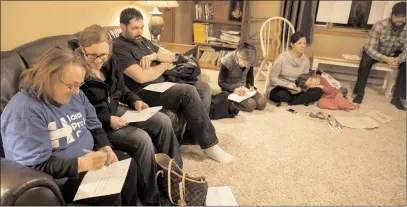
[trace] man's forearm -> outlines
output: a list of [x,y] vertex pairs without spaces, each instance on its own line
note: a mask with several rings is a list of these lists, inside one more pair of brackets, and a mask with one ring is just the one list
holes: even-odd
[[156,65],[158,66],[151,67],[148,69],[140,69],[142,68],[137,69],[136,66],[132,66],[125,70],[124,73],[138,83],[142,84],[150,82],[157,79],[160,76],[165,72],[167,65],[162,63],[163,64]]
[[160,48],[158,52],[157,53],[157,61],[161,62],[165,62],[172,63],[175,61],[175,53],[173,53],[163,48]]

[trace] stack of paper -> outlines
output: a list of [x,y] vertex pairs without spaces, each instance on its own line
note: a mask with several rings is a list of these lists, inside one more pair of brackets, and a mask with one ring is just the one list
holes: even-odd
[[223,186],[221,187],[209,187],[206,199],[206,206],[238,206],[238,205],[232,192],[231,188],[228,186]]
[[343,57],[348,60],[355,60],[360,61],[361,59],[358,55],[344,54],[342,54]]

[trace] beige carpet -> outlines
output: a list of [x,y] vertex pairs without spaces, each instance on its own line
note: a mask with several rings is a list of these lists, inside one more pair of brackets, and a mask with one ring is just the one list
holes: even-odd
[[202,160],[192,154],[184,154],[185,171],[194,175],[204,175],[208,178],[210,186],[231,186],[233,192],[239,205],[394,205],[406,206],[406,114],[389,104],[389,100],[375,90],[369,87],[361,110],[351,112],[331,111],[333,115],[338,114],[349,116],[362,116],[366,112],[376,109],[392,117],[393,121],[387,124],[380,124],[379,128],[372,130],[360,130],[345,128],[342,133],[335,132],[325,123],[309,118],[306,112],[320,110],[315,106],[301,106],[295,107],[299,112],[295,114],[288,113],[284,108],[277,108],[270,103],[264,111],[256,111],[252,113],[240,113],[235,119],[225,119],[213,121],[222,147],[235,156],[235,162],[228,164],[222,165],[208,159]]

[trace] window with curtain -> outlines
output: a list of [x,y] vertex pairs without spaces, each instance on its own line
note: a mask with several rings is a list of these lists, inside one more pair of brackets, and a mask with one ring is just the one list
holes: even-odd
[[356,0],[352,1],[318,1],[317,16],[315,24],[320,25],[325,25],[332,22],[334,27],[356,28],[363,29],[371,29],[374,23],[390,16],[393,5],[399,1],[365,1]]

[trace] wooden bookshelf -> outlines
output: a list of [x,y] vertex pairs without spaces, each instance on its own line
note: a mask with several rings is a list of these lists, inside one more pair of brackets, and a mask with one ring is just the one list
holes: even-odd
[[224,48],[236,49],[237,47],[236,45],[226,44],[212,44],[206,43],[194,42],[194,45],[205,46],[217,47]]
[[208,69],[213,70],[220,70],[220,69],[217,65],[213,65],[209,63],[205,62],[203,62],[199,61],[200,68]]
[[241,25],[244,23],[235,21],[227,20],[194,20],[194,22],[206,23],[219,24],[224,24],[237,25]]
[[[195,0],[191,7],[193,23],[202,24],[194,29],[194,25],[192,26],[193,42],[194,45],[198,45],[198,52],[197,56],[198,61],[206,48],[211,47],[215,51],[227,50],[229,51],[237,49],[237,45],[224,43],[208,43],[208,36],[220,39],[222,32],[220,31],[239,31],[240,42],[245,41],[248,35],[247,25],[249,1],[245,0],[238,1],[234,0],[210,1],[199,1]],[[199,61],[201,68],[216,70],[220,70],[218,65],[213,65],[207,62]],[[199,41],[195,41],[195,31],[199,32],[197,36],[196,36]],[[236,10],[238,15],[236,17]],[[207,42],[200,42],[203,40]],[[206,33],[202,33],[203,30]],[[216,58],[222,58],[220,56]]]

